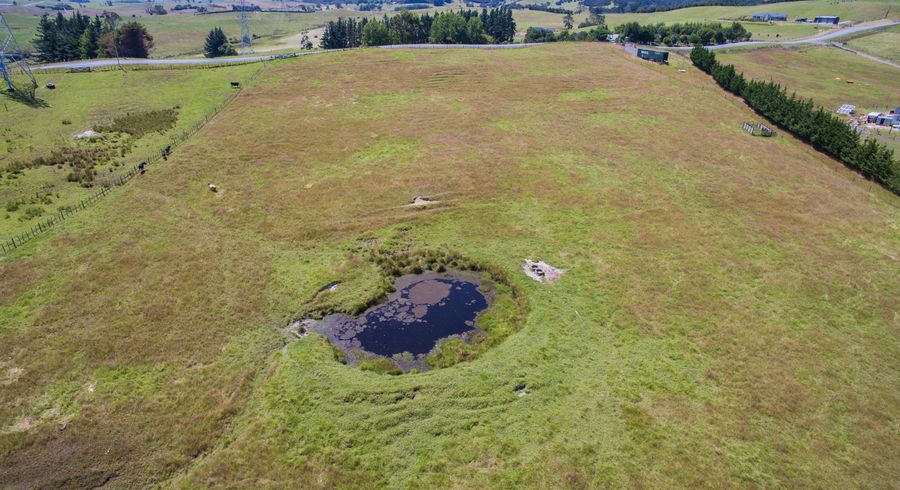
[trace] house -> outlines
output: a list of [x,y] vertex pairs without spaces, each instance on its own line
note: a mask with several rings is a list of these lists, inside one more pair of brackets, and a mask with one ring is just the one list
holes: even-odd
[[755,21],[766,21],[764,22],[773,21],[787,21],[788,19],[787,14],[775,13],[761,13],[759,14],[753,14],[751,18]]
[[820,24],[832,24],[837,25],[839,22],[839,16],[816,16],[813,21],[813,23]]
[[669,53],[665,51],[661,51],[653,50],[642,48],[638,48],[636,54],[639,58],[660,63],[667,64],[668,58]]

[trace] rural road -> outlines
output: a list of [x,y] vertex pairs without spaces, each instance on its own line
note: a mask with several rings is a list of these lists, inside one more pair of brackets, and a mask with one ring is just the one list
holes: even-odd
[[[158,59],[110,59],[66,62],[32,66],[32,70],[41,70],[62,68],[75,69],[80,69],[120,65],[195,65],[252,62],[323,53],[341,50],[321,50],[317,51],[296,52],[291,54],[242,56],[227,58]],[[900,25],[900,21],[886,21],[882,22],[851,27],[808,38],[788,41],[750,41],[718,45],[707,46],[708,49],[719,49],[763,45],[794,45],[822,43],[835,38],[869,30],[878,29],[895,25]],[[678,51],[692,50],[692,47],[675,47],[666,49]],[[501,45],[507,47],[519,47],[534,44],[520,44],[518,45]],[[419,45],[407,45],[402,48],[424,47]],[[472,45],[466,47],[486,47],[492,45]],[[453,45],[447,45],[441,47],[453,47]]]
[[[706,46],[710,50],[740,47],[767,45],[791,45],[814,44],[823,43],[832,39],[870,30],[883,28],[896,25],[900,25],[900,21],[879,21],[881,22],[850,27],[833,31],[813,37],[786,41],[749,41],[725,44]],[[675,47],[666,49],[681,51],[690,50],[694,47]]]

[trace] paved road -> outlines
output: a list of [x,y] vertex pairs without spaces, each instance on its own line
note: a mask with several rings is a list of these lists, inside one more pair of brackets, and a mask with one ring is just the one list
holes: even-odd
[[196,65],[209,64],[242,63],[292,57],[329,52],[338,50],[322,50],[293,53],[288,55],[265,55],[245,56],[222,58],[165,59],[130,59],[124,58],[119,60],[111,59],[76,61],[30,66],[33,71],[59,68],[78,69],[123,65]]
[[829,45],[855,54],[877,62],[891,66],[900,69],[900,65],[890,60],[874,56],[848,47],[843,43],[835,42],[827,44]]
[[[823,43],[832,39],[870,30],[882,28],[895,25],[900,25],[900,21],[891,21],[888,20],[864,25],[854,26],[829,32],[821,35],[808,38],[785,41],[749,41],[726,44],[707,46],[710,50],[750,46],[773,45],[789,45],[818,44]],[[691,50],[694,47],[678,47],[666,49],[681,51]]]
[[[113,59],[78,61],[32,66],[32,70],[38,70],[58,68],[76,69],[122,65],[195,65],[251,62],[323,53],[341,50],[322,50],[299,52],[286,55],[266,55],[244,56],[225,58],[159,59],[123,59],[118,61]],[[746,46],[767,45],[791,45],[823,43],[831,39],[869,30],[882,28],[887,26],[900,25],[900,21],[885,21],[877,23],[850,27],[810,38],[787,41],[751,41],[709,46],[708,49],[720,49]],[[680,51],[693,49],[692,47],[678,47],[665,49]],[[501,45],[506,48],[527,46],[535,44],[521,44],[519,45]],[[472,47],[488,47],[491,45],[480,45]],[[454,47],[449,45],[441,47]],[[420,46],[407,46],[411,47],[422,47]]]
[[[192,65],[209,64],[240,63],[297,57],[298,56],[318,54],[345,50],[343,49],[305,51],[286,54],[243,56],[223,58],[159,59],[123,59],[119,60],[111,59],[76,61],[30,66],[33,71],[59,68],[74,69],[94,68],[120,65]],[[409,45],[381,46],[381,48],[398,48],[402,49],[411,48],[427,49],[434,48],[470,48],[483,49],[518,48],[536,45],[540,43],[521,43],[519,44],[489,45]]]

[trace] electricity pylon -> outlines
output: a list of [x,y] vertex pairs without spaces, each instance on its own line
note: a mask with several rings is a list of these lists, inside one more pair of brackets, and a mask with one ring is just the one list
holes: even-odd
[[253,53],[252,40],[252,35],[249,26],[249,17],[250,13],[247,8],[245,0],[240,0],[239,7],[240,10],[238,14],[241,26],[241,37],[240,54]]
[[[18,91],[29,92],[33,95],[33,91],[37,86],[36,81],[24,58],[24,54],[20,49],[11,31],[2,14],[0,14],[0,75],[3,79],[9,92],[14,92]],[[16,86],[13,82],[11,70],[21,71],[27,78],[30,83],[29,87]]]

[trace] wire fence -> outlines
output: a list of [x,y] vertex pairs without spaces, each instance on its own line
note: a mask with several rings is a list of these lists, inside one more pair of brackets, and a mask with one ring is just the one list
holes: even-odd
[[77,67],[67,67],[47,68],[35,67],[34,70],[42,74],[83,73],[120,71],[158,71],[181,70],[212,69],[235,66],[239,66],[268,61],[278,58],[268,58],[266,59],[216,63],[204,63],[190,64],[180,63],[152,64],[125,64],[121,65],[113,64],[99,66]]
[[[99,182],[100,189],[74,205],[61,208],[52,216],[36,224],[32,228],[0,242],[0,251],[8,253],[22,246],[62,222],[81,211],[86,209],[107,195],[116,187],[124,185],[136,176],[142,174],[148,166],[167,160],[173,149],[194,135],[227,106],[239,95],[242,89],[237,89],[220,104],[208,112],[200,121],[176,134],[165,147],[153,153],[141,163],[133,166],[122,173],[106,177]],[[248,77],[248,82],[257,76],[262,67]]]

